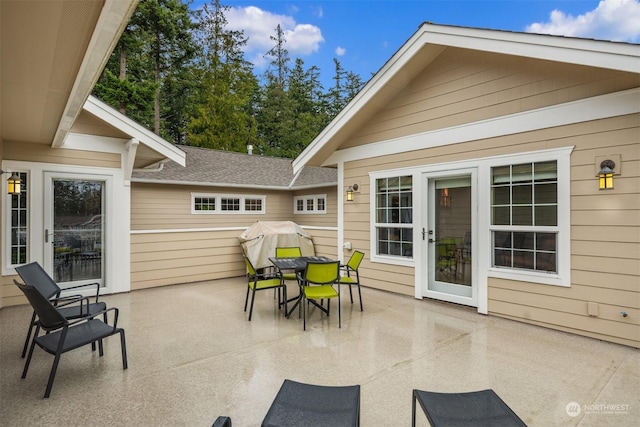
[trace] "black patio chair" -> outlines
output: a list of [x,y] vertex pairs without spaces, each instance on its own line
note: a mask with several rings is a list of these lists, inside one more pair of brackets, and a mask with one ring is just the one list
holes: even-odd
[[412,403],[412,427],[416,426],[416,400],[420,405],[431,426],[484,427],[526,427],[526,425],[492,389],[461,393],[446,393],[425,391],[414,389]]
[[[62,354],[86,345],[98,343],[100,357],[104,355],[103,339],[116,334],[120,335],[123,369],[127,369],[128,365],[127,361],[124,329],[116,327],[119,313],[118,308],[110,308],[95,315],[114,313],[113,326],[93,317],[87,317],[71,322],[61,314],[59,310],[33,286],[22,284],[14,280],[17,287],[22,291],[29,301],[38,318],[34,335],[29,350],[22,375],[23,380],[26,377],[34,349],[36,344],[45,351],[55,356],[45,391],[44,398],[49,398],[60,359]],[[41,328],[46,334],[39,336]]]
[[[92,316],[107,309],[106,304],[102,302],[98,302],[100,285],[97,283],[85,284],[62,289],[36,261],[25,265],[14,268],[25,284],[33,287],[56,306],[60,302],[75,300],[79,300],[78,295],[61,297],[61,292],[71,290],[75,291],[95,287],[95,301],[91,302],[85,301],[85,304],[68,304],[64,307],[59,308],[61,315],[70,320]],[[34,311],[30,322],[21,357],[25,357],[33,329],[36,327],[37,320],[35,311]]]
[[302,426],[309,427],[355,427],[360,425],[360,385],[346,386],[326,386],[307,384],[285,379],[261,425],[265,427],[298,427]]
[[213,427],[232,427],[232,422],[230,417],[224,416],[218,416],[214,422],[212,426]]

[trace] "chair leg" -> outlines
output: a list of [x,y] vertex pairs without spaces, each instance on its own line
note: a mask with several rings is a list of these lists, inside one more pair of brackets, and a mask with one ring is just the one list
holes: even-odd
[[412,427],[415,427],[416,425],[416,399],[415,390],[412,394]]
[[[104,354],[103,341],[101,338],[99,341],[98,339],[99,356],[102,357],[103,357]],[[91,344],[94,346],[95,346],[95,342]]]
[[246,313],[248,300],[250,290],[250,286],[247,286],[247,291],[245,299],[244,310]]
[[44,398],[49,398],[56,373],[60,358],[60,352],[57,352],[55,356],[51,371],[44,396]]
[[303,299],[300,305],[302,305],[303,321],[303,330],[306,331],[306,318],[305,299]]
[[26,378],[33,352],[36,344],[35,339],[37,336],[39,332],[39,326],[37,326],[36,329],[35,333],[34,338],[31,342],[31,343],[28,354],[26,359],[25,364],[21,378],[23,379]]
[[126,347],[125,334],[124,329],[121,329],[119,333],[120,335],[121,344],[121,348],[123,364],[123,369],[127,369],[128,367],[127,356]]
[[28,330],[27,337],[26,337],[21,356],[23,358],[25,357],[29,344],[29,343],[34,326],[36,326],[36,315],[35,310],[32,315],[31,321]]
[[352,305],[353,303],[353,297],[352,290],[352,286],[350,283],[349,286],[350,300]]
[[254,304],[256,290],[254,286],[254,288],[252,294],[250,308],[249,312],[249,316],[248,320],[251,321],[253,308]]
[[[286,318],[288,310],[287,305],[288,304],[287,297],[287,290],[286,285],[282,287],[282,291],[284,300],[283,305],[284,303],[284,312]],[[280,308],[280,304],[279,302],[279,306]],[[280,291],[279,292],[280,294]]]
[[361,289],[359,282],[358,281],[357,287],[358,285],[358,293],[360,304],[360,308],[362,312],[363,310],[363,306],[362,302]]
[[341,299],[338,291],[338,312],[339,324],[339,328],[341,328]]

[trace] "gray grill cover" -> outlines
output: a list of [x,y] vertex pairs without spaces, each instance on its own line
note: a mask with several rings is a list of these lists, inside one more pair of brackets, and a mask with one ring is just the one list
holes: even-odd
[[276,247],[300,247],[303,256],[313,256],[315,253],[312,238],[304,229],[294,222],[290,221],[257,221],[238,237],[244,252],[256,269],[273,266],[268,258],[275,256]]

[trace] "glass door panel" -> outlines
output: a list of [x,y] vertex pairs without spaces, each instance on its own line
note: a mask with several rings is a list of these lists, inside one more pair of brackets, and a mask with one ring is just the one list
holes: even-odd
[[459,176],[457,177],[446,177],[430,179],[429,192],[430,217],[429,221],[430,265],[428,290],[463,297],[472,297],[472,273],[472,189],[470,176]]
[[52,229],[47,230],[47,240],[53,245],[52,256],[52,272],[55,282],[66,282],[101,281],[103,274],[103,258],[104,224],[103,220],[104,204],[104,181],[54,178],[52,182],[53,186],[53,214]]

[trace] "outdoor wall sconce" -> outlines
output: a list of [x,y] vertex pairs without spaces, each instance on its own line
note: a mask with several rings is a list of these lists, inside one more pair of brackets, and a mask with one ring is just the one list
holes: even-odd
[[613,179],[615,164],[612,160],[603,160],[600,165],[600,170],[596,176],[599,178],[599,190],[608,189],[613,189]]
[[353,197],[354,192],[358,190],[359,187],[358,184],[353,184],[353,185],[348,187],[346,191],[346,200],[348,201],[352,201],[354,200]]
[[[8,179],[7,182],[7,190],[8,194],[13,195],[19,195],[21,191],[21,180],[18,175],[14,172]],[[1,175],[9,172],[7,172],[0,170],[0,175]]]

